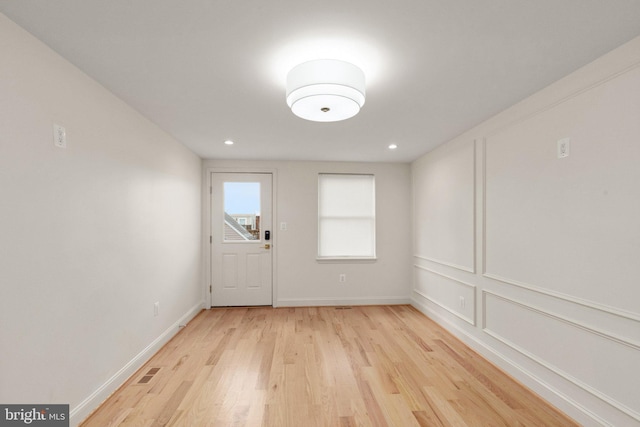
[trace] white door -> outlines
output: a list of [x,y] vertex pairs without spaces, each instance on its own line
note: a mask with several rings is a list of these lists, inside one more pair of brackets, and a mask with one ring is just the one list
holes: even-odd
[[272,239],[271,232],[272,216],[271,209],[272,173],[221,173],[213,172],[211,179],[212,184],[211,199],[211,269],[212,286],[211,291],[211,306],[239,306],[272,305]]

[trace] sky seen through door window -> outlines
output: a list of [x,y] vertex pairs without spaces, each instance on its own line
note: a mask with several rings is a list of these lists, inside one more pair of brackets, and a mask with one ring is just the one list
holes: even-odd
[[256,182],[224,182],[224,211],[231,215],[236,214],[260,214],[260,184]]

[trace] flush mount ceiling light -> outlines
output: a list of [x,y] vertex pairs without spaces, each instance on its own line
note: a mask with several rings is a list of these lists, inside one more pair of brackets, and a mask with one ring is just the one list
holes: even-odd
[[365,77],[363,71],[355,65],[344,61],[324,59],[305,62],[293,68],[287,75],[286,94],[287,103],[295,115],[304,119],[319,122],[331,122],[345,120],[356,115],[365,102]]

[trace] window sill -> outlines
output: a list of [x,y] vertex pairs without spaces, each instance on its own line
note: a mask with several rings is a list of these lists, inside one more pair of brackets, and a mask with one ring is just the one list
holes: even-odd
[[316,260],[319,263],[354,263],[358,264],[363,263],[374,263],[377,261],[377,257],[317,257]]

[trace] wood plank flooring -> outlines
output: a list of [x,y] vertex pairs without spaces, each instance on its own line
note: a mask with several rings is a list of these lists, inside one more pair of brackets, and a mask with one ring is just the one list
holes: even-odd
[[87,419],[81,426],[189,426],[403,426],[577,426],[572,421],[492,365],[411,306],[368,306],[362,307],[266,308],[234,308],[203,311]]

